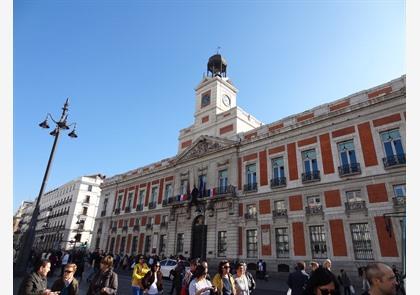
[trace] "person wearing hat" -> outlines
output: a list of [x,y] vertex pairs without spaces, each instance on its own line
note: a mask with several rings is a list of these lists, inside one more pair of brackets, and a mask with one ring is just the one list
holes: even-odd
[[149,271],[150,270],[148,266],[145,262],[144,257],[143,255],[139,255],[133,270],[132,277],[132,294],[135,295],[142,295],[144,287],[143,287],[141,282],[143,278]]

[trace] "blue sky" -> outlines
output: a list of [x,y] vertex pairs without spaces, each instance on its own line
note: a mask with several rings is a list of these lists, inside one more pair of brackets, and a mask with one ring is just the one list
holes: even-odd
[[14,88],[14,210],[24,200],[33,199],[37,196],[52,144],[53,138],[37,125],[49,111],[58,119],[64,100],[70,96],[70,122],[77,122],[78,139],[74,140],[66,136],[60,139],[47,186],[47,191],[82,175],[100,173],[110,176],[176,155],[178,131],[193,123],[194,91],[206,69],[207,60],[220,45],[222,55],[228,60],[228,75],[239,90],[238,105],[266,124],[393,79],[405,74],[405,1],[155,1],[80,1],[16,0],[14,4],[14,57],[13,70]]

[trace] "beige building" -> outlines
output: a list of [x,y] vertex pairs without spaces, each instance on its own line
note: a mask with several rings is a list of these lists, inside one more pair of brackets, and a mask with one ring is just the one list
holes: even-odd
[[209,58],[207,75],[195,89],[195,103],[194,124],[180,131],[177,156],[105,179],[101,187],[102,191],[94,230],[92,248],[98,248],[113,253],[175,255],[206,258],[211,264],[226,258],[255,262],[260,258],[266,261],[269,272],[287,271],[299,260],[317,260],[332,259],[335,265],[352,270],[373,260],[401,265],[404,254],[405,175],[405,97],[405,76],[337,100],[265,125],[237,106],[237,90],[226,75],[227,62],[218,54]]

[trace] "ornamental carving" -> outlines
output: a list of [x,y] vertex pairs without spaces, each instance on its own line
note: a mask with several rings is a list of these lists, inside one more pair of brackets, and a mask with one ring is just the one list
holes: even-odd
[[212,152],[218,150],[222,148],[221,144],[217,142],[212,143],[205,140],[202,140],[187,153],[183,158],[185,160],[196,158],[200,157],[210,152]]

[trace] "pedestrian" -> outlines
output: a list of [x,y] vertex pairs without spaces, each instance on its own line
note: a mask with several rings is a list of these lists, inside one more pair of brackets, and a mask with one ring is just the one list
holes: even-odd
[[40,259],[34,263],[34,268],[33,272],[28,275],[22,282],[20,286],[18,291],[18,295],[30,295],[37,294],[44,295],[57,295],[57,293],[53,292],[49,289],[47,289],[47,275],[50,270],[51,265],[48,259]]
[[76,278],[74,277],[77,269],[77,265],[73,263],[71,263],[66,265],[64,270],[64,274],[62,278],[58,278],[53,284],[51,288],[52,291],[59,291],[61,295],[78,295],[79,293],[79,284]]
[[377,295],[393,295],[397,294],[397,288],[396,290],[397,283],[395,275],[392,269],[388,265],[381,263],[372,263],[367,265],[366,270],[366,277],[370,285],[370,290],[362,294]]
[[256,287],[256,283],[251,273],[252,272],[248,272],[248,268],[246,264],[245,265],[245,273],[247,277],[248,283],[248,285],[250,293],[252,293],[253,289],[254,291]]
[[183,262],[178,257],[177,265],[175,268],[170,271],[170,276],[174,277],[173,278],[172,281],[172,285],[170,293],[170,295],[172,295],[174,290],[176,295],[180,295],[181,290],[182,286],[182,282],[185,271],[185,268]]
[[129,264],[129,258],[127,254],[126,253],[122,260],[122,269],[125,270]]
[[248,279],[246,273],[246,264],[242,262],[238,262],[236,265],[236,273],[234,276],[235,286],[235,290],[237,295],[250,295],[249,284]]
[[397,265],[392,265],[392,269],[396,277],[397,283],[396,290],[397,288],[397,294],[400,293],[403,295],[405,295],[406,294],[404,286],[403,276],[402,275],[398,270],[396,266]]
[[330,259],[326,259],[323,264],[323,268],[330,272],[330,273],[333,278],[335,286],[336,292],[338,291],[336,290],[340,290],[340,285],[337,278],[333,272],[331,271],[332,267],[332,261]]
[[291,290],[291,294],[294,295],[301,295],[309,279],[309,275],[306,273],[305,269],[306,267],[305,262],[301,261],[296,264],[296,266],[295,271],[289,274],[287,282],[287,284]]
[[232,295],[230,294],[236,295],[235,284],[233,276],[231,275],[229,270],[230,268],[229,261],[227,260],[223,260],[219,262],[218,268],[218,272],[213,278],[212,283],[214,287],[215,285],[217,292],[217,294],[222,295]]
[[304,290],[302,294],[305,295],[340,295],[340,290],[335,287],[334,278],[331,272],[327,269],[323,267],[320,267],[314,271],[308,281]]
[[268,281],[268,277],[266,273],[266,263],[262,259],[259,259],[258,263],[257,261],[257,278],[266,280],[267,281]]
[[66,266],[69,262],[69,260],[70,256],[68,252],[64,252],[64,253],[61,259],[61,272],[60,276],[62,277],[64,273],[64,272],[65,264]]
[[151,268],[143,278],[141,281],[144,288],[144,292],[148,294],[149,295],[155,295],[163,292],[163,276],[161,271],[160,270],[160,263],[156,260],[151,267]]
[[340,274],[337,278],[340,284],[341,285],[342,285],[344,291],[344,295],[351,295],[352,293],[350,288],[351,284],[351,281],[347,274],[343,269],[340,270]]
[[190,262],[190,270],[186,270],[185,273],[182,283],[181,295],[183,293],[182,289],[185,289],[186,293],[187,294],[188,294],[189,288],[189,286],[191,282],[195,277],[194,278],[194,273],[199,263],[199,259],[197,257],[196,259],[192,259]]
[[206,269],[203,265],[199,264],[196,268],[194,275],[195,277],[191,282],[189,286],[189,295],[209,295],[217,293],[217,290],[208,279],[206,279],[207,274],[208,274]]
[[138,258],[137,262],[134,267],[132,275],[132,283],[131,281],[132,289],[132,294],[135,295],[143,295],[143,286],[141,285],[141,281],[143,278],[149,271],[150,270],[147,264],[145,263],[143,255],[139,255]]
[[311,276],[312,272],[314,272],[318,267],[319,269],[319,264],[317,262],[313,261],[311,261],[310,264],[310,269],[309,276]]
[[89,288],[87,292],[87,295],[111,294],[117,294],[118,284],[118,276],[113,270],[113,258],[108,255],[103,258],[100,263],[100,270],[95,274],[90,283]]

